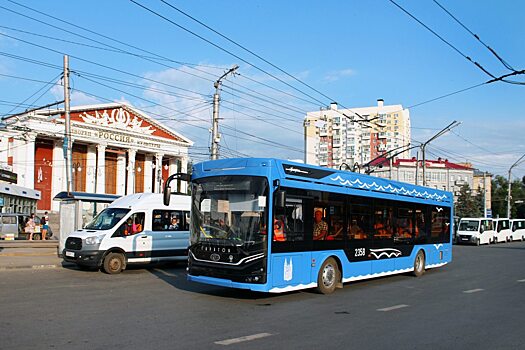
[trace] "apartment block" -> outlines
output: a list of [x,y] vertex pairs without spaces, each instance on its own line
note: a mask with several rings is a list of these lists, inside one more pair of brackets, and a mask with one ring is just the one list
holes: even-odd
[[305,137],[305,163],[333,168],[339,168],[344,166],[361,166],[386,152],[398,149],[401,151],[397,156],[401,158],[410,158],[409,150],[402,150],[409,145],[411,136],[409,111],[400,105],[385,105],[383,100],[379,99],[376,106],[343,109],[339,109],[337,103],[332,103],[329,108],[307,113],[304,121]]

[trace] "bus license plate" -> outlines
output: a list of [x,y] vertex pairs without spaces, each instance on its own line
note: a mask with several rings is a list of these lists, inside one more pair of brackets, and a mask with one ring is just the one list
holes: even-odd
[[75,257],[75,253],[70,251],[66,251],[65,254],[65,255],[69,257],[73,257],[73,258]]

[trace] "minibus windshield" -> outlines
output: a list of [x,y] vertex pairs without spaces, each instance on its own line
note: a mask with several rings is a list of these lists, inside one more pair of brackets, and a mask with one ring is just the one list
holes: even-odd
[[106,208],[101,212],[89,223],[84,227],[85,229],[96,230],[107,230],[112,228],[131,210],[124,208]]
[[459,231],[478,231],[479,225],[479,221],[472,220],[469,220],[465,221],[461,221],[459,227]]

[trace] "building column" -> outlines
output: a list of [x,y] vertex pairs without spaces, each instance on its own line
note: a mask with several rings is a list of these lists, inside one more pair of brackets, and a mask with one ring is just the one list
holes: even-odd
[[[181,157],[180,160],[180,167],[179,172],[183,173],[187,173],[188,171],[188,158],[186,157]],[[185,181],[180,181],[181,185],[180,186],[180,192],[183,193],[187,193],[188,189],[188,183]]]
[[164,154],[160,153],[156,153],[155,156],[155,175],[155,185],[154,192],[157,193],[161,193],[162,191],[163,184],[162,173],[162,161]]
[[152,183],[154,169],[153,168],[153,156],[149,155],[145,155],[144,170],[143,168],[144,174],[144,192],[147,193],[153,192],[153,188]]
[[122,196],[126,194],[126,158],[125,154],[118,154],[117,157],[117,163],[116,184],[116,194]]
[[97,159],[97,153],[95,145],[90,145],[87,147],[86,164],[86,170],[85,168],[86,176],[86,193],[96,193],[96,181]]
[[[175,157],[171,157],[168,164],[169,168],[168,171],[170,175],[174,174],[178,172],[179,172],[179,159]],[[171,185],[172,191],[176,192],[176,191],[180,190],[178,185],[180,181],[178,180],[174,180]]]
[[36,151],[35,146],[36,134],[31,133],[27,133],[23,142],[25,143],[23,147],[19,147],[15,152],[13,159],[14,159],[13,164],[14,171],[19,175],[17,184],[24,187],[30,188],[34,188],[35,180],[35,153]]
[[126,194],[131,194],[135,193],[135,162],[136,152],[138,152],[134,149],[128,149],[128,154],[127,175],[127,190]]
[[[63,140],[59,139],[54,141],[53,155],[52,176],[52,199],[59,193],[67,190],[66,177],[66,172],[64,155],[63,144]],[[61,204],[57,201],[51,201],[51,210],[57,212],[58,212]]]
[[96,193],[103,194],[105,193],[105,175],[106,171],[105,160],[105,156],[106,144],[99,144],[95,147],[97,147],[97,151],[96,174],[96,190],[95,188]]

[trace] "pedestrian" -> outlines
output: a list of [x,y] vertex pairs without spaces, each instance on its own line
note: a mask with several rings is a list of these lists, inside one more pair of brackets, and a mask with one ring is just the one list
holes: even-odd
[[32,241],[33,239],[33,235],[35,231],[35,222],[33,218],[34,216],[33,212],[27,219],[25,227],[25,233],[28,233],[29,235],[29,236],[28,240]]
[[41,221],[42,227],[42,240],[46,240],[47,235],[49,228],[49,219],[48,212],[46,211]]

